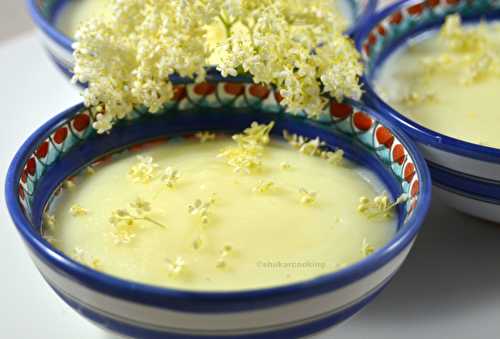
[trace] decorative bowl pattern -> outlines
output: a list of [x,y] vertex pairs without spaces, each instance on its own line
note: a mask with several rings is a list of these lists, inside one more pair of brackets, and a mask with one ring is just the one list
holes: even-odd
[[482,19],[491,20],[500,20],[500,1],[496,0],[409,0],[405,0],[394,4],[366,22],[360,29],[356,37],[357,48],[361,50],[366,69],[363,81],[366,93],[364,98],[367,103],[384,113],[389,119],[415,140],[428,163],[436,190],[446,203],[468,214],[500,223],[500,150],[463,141],[433,131],[407,118],[393,109],[379,97],[373,85],[377,67],[383,63],[389,55],[409,39],[419,34],[437,29],[443,22],[447,14],[460,13],[466,23],[477,22]]
[[[34,22],[41,32],[44,45],[56,66],[67,76],[71,77],[74,63],[73,56],[72,39],[67,36],[58,30],[55,24],[57,16],[61,9],[67,2],[73,0],[27,0],[30,13]],[[376,9],[378,0],[339,0],[347,3],[351,13],[353,25],[348,30],[349,34],[353,34],[357,27],[369,17]]]
[[[12,217],[36,265],[48,283],[62,299],[84,316],[101,326],[121,334],[136,338],[293,338],[317,332],[350,317],[375,297],[390,280],[407,256],[428,209],[430,198],[430,177],[425,163],[412,143],[380,115],[352,100],[341,104],[332,101],[318,122],[289,114],[279,105],[280,97],[273,89],[253,84],[220,82],[178,85],[176,98],[158,114],[151,114],[143,110],[134,111],[129,120],[118,123],[110,134],[97,135],[91,126],[93,118],[81,104],[55,117],[33,133],[17,153],[9,169],[6,186],[6,201]],[[265,122],[276,121],[273,133],[278,138],[283,129],[309,137],[321,137],[330,148],[343,148],[348,158],[371,169],[387,186],[394,198],[405,192],[411,197],[406,204],[399,206],[399,226],[396,236],[384,247],[360,262],[337,272],[303,282],[271,288],[234,292],[189,292],[143,285],[109,276],[79,264],[50,246],[39,234],[43,212],[53,193],[59,190],[62,182],[90,163],[107,159],[114,152],[152,140],[183,136],[200,130],[227,131],[240,130],[253,121]]]

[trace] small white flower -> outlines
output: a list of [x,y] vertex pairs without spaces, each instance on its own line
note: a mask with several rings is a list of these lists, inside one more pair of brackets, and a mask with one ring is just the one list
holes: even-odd
[[94,129],[96,129],[98,134],[102,134],[108,132],[112,127],[112,120],[110,116],[109,115],[101,114],[97,114],[96,119],[96,120],[93,124]]
[[166,260],[168,272],[172,275],[179,275],[184,269],[186,265],[185,261],[182,257],[178,256],[179,257],[176,257],[175,261],[171,261],[171,260],[167,258]]
[[364,257],[368,256],[374,252],[375,250],[373,246],[369,244],[366,238],[363,238],[362,242],[361,251],[361,252]]
[[130,204],[130,208],[134,211],[136,216],[143,216],[147,214],[151,211],[151,203],[139,197],[136,200]]
[[300,196],[300,200],[302,204],[307,205],[313,204],[316,200],[317,196],[317,193],[312,191],[309,191],[303,188],[300,188],[299,191]]
[[44,218],[44,223],[49,229],[53,229],[54,228],[56,223],[56,219],[54,215],[48,213],[44,213],[43,220]]
[[383,215],[386,217],[392,217],[392,210],[398,205],[408,200],[409,198],[408,194],[404,193],[400,195],[396,201],[392,202],[385,192],[375,197],[371,200],[364,196],[360,198],[358,207],[358,211],[364,214],[368,217],[371,218]]
[[253,191],[257,193],[266,193],[271,191],[275,189],[276,188],[275,184],[271,181],[267,180],[269,181],[260,180],[257,185],[253,188]]
[[341,165],[343,161],[344,157],[344,151],[341,149],[337,149],[337,150],[333,152],[329,151],[325,151],[321,153],[322,158],[326,159],[328,163],[335,165]]
[[315,137],[317,138],[308,141],[302,144],[299,149],[300,152],[306,155],[313,156],[320,154],[320,148],[326,144],[318,138],[320,137]]
[[208,217],[209,215],[209,209],[212,204],[213,204],[214,200],[211,199],[207,202],[203,202],[199,199],[196,199],[194,203],[189,205],[188,206],[188,212],[192,215],[197,215],[200,217],[202,224],[207,224],[209,219]]
[[68,189],[72,189],[77,186],[76,185],[74,179],[69,179],[65,180],[63,184],[64,188]]
[[280,168],[283,170],[288,170],[292,168],[290,167],[292,167],[290,163],[286,162],[281,162],[280,164]]
[[155,163],[153,157],[149,156],[138,156],[138,163],[131,167],[128,174],[129,178],[134,182],[142,183],[146,184],[153,180],[157,176],[157,172],[159,165]]
[[88,214],[88,210],[84,208],[78,204],[75,204],[71,206],[69,211],[70,213],[73,217],[77,217],[84,216]]
[[167,167],[164,171],[163,175],[161,177],[161,181],[165,187],[169,188],[173,188],[177,183],[179,181],[180,177],[179,171],[171,167]]
[[201,143],[204,143],[215,140],[216,138],[216,134],[208,131],[200,131],[195,134],[195,137],[198,138]]
[[124,229],[120,230],[121,229],[117,229],[109,233],[111,236],[115,245],[126,245],[130,243],[136,236],[136,234]]

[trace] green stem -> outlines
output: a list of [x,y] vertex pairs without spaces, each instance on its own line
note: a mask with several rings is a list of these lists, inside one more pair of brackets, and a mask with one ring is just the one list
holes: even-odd
[[226,32],[226,36],[229,37],[231,34],[231,30],[233,23],[230,23],[224,14],[225,13],[222,13],[218,15],[219,20],[222,22],[225,28]]
[[137,218],[137,220],[142,220],[147,221],[158,226],[162,228],[166,228],[166,226],[155,220],[150,218],[151,217],[144,217],[140,218]]

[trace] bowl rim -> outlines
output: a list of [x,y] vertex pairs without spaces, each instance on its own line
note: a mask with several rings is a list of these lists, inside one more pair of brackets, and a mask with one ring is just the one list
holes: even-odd
[[[356,108],[362,109],[390,129],[393,134],[403,145],[412,158],[420,180],[419,202],[407,224],[403,230],[399,230],[386,245],[369,256],[343,269],[304,281],[264,288],[260,288],[237,291],[196,291],[154,286],[123,279],[99,272],[75,262],[50,247],[40,236],[23,213],[17,198],[17,192],[20,174],[26,160],[41,139],[51,130],[83,108],[83,104],[76,105],[54,116],[30,135],[16,153],[8,169],[5,188],[5,197],[8,210],[15,225],[25,241],[36,255],[55,269],[65,273],[71,278],[76,279],[78,283],[112,296],[144,304],[179,309],[179,306],[172,306],[175,302],[186,303],[184,310],[191,312],[202,312],[201,308],[197,307],[196,302],[211,303],[210,312],[223,312],[229,310],[263,309],[262,304],[258,307],[252,304],[258,299],[263,300],[270,298],[269,306],[305,299],[309,297],[338,289],[356,281],[379,269],[403,251],[415,238],[427,214],[431,199],[431,182],[429,170],[426,163],[414,143],[391,122],[378,113],[357,102]],[[276,303],[272,298],[282,298]]]
[[[73,51],[72,46],[75,41],[62,32],[51,22],[43,15],[39,6],[39,0],[26,0],[28,11],[34,22],[39,28],[59,45],[69,52]],[[59,7],[64,4],[68,0],[60,0],[58,4]]]
[[[35,24],[41,28],[45,33],[59,45],[63,47],[66,51],[73,52],[73,43],[76,41],[64,33],[52,22],[43,15],[38,4],[39,0],[26,0],[28,10]],[[352,23],[347,31],[348,35],[353,37],[364,22],[374,14],[378,5],[378,0],[366,0],[364,3],[364,9],[360,13],[358,18],[355,14]],[[56,9],[57,11],[69,0],[60,0],[57,4],[58,8]]]
[[[396,123],[402,130],[413,138],[418,142],[437,149],[466,157],[493,163],[500,163],[500,148],[497,148],[476,144],[443,134],[426,127],[408,118],[393,108],[380,97],[372,84],[373,78],[368,80],[366,74],[362,74],[361,81],[365,91],[363,99],[369,104],[388,116],[388,118]],[[395,12],[412,4],[419,3],[425,3],[425,0],[401,0],[388,6],[378,13],[368,19],[360,25],[358,32],[355,37],[355,44],[357,49],[361,52],[363,43],[374,28]],[[389,55],[402,46],[397,46],[394,51],[385,56],[385,60]],[[433,26],[426,28],[426,31],[436,28]],[[498,15],[498,20],[500,23],[500,15]],[[414,36],[409,36],[405,41]],[[381,64],[385,61],[381,59]]]

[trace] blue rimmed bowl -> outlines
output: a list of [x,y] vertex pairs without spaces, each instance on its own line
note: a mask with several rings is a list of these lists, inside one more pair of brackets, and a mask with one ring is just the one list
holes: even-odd
[[366,93],[364,98],[366,102],[382,113],[393,123],[415,140],[428,163],[436,191],[442,200],[451,206],[468,214],[496,222],[500,222],[500,149],[477,145],[444,135],[423,126],[409,119],[394,109],[379,96],[374,85],[378,69],[390,55],[416,36],[434,31],[442,25],[446,16],[453,13],[460,13],[465,23],[476,23],[482,19],[489,20],[500,20],[500,1],[494,0],[409,0],[404,0],[391,6],[367,21],[357,34],[356,41],[357,48],[362,51],[362,59],[366,67],[363,82]]
[[[74,64],[72,43],[73,45],[73,40],[58,29],[57,25],[59,16],[63,11],[65,5],[74,0],[27,0],[29,11],[34,22],[41,34],[43,45],[58,68],[67,76],[71,77]],[[360,24],[373,14],[377,6],[377,0],[337,0],[344,2],[346,6],[342,6],[349,14],[349,19],[352,24],[348,31],[351,35]]]
[[[119,122],[109,134],[98,135],[92,127],[93,118],[85,107],[78,105],[56,116],[34,132],[15,155],[8,171],[5,194],[9,212],[35,264],[51,288],[69,305],[85,317],[108,330],[136,338],[296,338],[320,331],[347,319],[366,305],[387,285],[409,253],[429,207],[431,184],[427,166],[412,142],[381,115],[357,102],[347,101],[341,104],[331,101],[317,122],[288,114],[280,104],[280,95],[272,89],[249,83],[221,82],[216,83],[184,84],[175,86],[175,100],[167,104],[160,113],[151,114],[143,110],[133,112],[128,120]],[[392,240],[385,246],[360,262],[339,271],[306,281],[277,287],[233,292],[193,292],[149,286],[116,278],[81,265],[51,246],[40,235],[41,222],[45,207],[54,192],[58,191],[65,179],[76,174],[87,165],[121,150],[153,140],[184,136],[200,130],[233,132],[249,125],[251,121],[276,122],[272,137],[279,138],[283,129],[308,137],[320,137],[332,149],[342,147],[347,158],[371,170],[385,185],[393,198],[405,193],[411,198],[398,207],[398,229]]]

